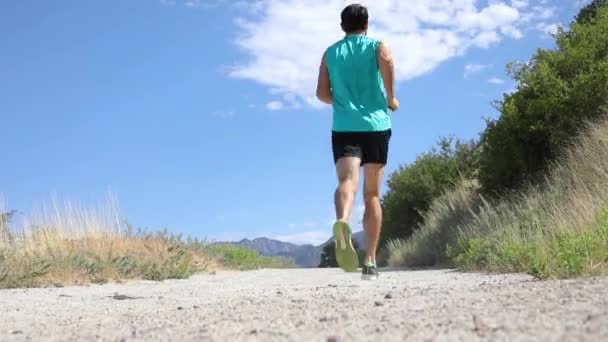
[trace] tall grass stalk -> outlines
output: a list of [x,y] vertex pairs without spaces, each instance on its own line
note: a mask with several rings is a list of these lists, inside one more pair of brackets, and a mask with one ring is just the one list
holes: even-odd
[[[172,278],[183,279],[195,273],[215,268],[287,267],[292,265],[287,261],[261,257],[254,252],[248,256],[247,265],[240,267],[244,260],[232,259],[230,264],[225,262],[227,251],[211,247],[207,242],[170,234],[166,231],[150,233],[142,230],[137,230],[121,220],[116,201],[112,198],[93,209],[77,206],[70,202],[45,206],[35,214],[20,217],[16,220],[0,219],[0,288],[26,287],[91,283],[100,283],[130,279],[162,280]],[[0,206],[0,213],[7,212]]]

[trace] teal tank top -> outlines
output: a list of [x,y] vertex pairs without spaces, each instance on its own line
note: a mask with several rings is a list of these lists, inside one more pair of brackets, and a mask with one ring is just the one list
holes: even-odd
[[363,132],[384,131],[391,128],[391,121],[387,105],[387,101],[383,91],[384,87],[377,60],[377,52],[380,41],[363,35],[349,35],[328,48],[325,53],[325,59],[329,74],[330,83],[333,99],[333,131],[342,132]]

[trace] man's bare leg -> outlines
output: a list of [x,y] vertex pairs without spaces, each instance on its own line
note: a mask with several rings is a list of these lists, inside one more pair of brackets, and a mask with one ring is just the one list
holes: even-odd
[[336,164],[336,169],[338,180],[338,186],[335,192],[335,202],[336,220],[348,223],[353,209],[359,180],[359,173],[361,161],[358,157],[343,157],[338,160]]
[[338,159],[336,167],[339,183],[335,193],[335,199],[336,215],[337,221],[332,228],[335,241],[335,245],[336,259],[338,266],[347,272],[353,272],[357,270],[358,262],[358,255],[352,243],[352,233],[348,224],[353,209],[356,192],[358,187],[359,171],[361,162],[359,158],[353,157],[346,157]]
[[384,165],[380,164],[364,164],[364,193],[365,209],[363,223],[367,238],[366,263],[376,263],[376,257],[377,247],[380,235],[382,220],[382,210],[380,200],[380,189],[384,172]]

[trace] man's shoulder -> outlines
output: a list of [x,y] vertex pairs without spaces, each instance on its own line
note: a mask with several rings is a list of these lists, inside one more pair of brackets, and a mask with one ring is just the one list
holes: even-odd
[[[382,43],[383,43],[383,40],[377,38],[366,36],[362,36],[361,35],[360,40],[373,45],[377,47],[378,46]],[[330,45],[326,48],[325,52],[337,49],[347,43],[346,39],[341,39],[334,42],[334,43]]]
[[343,44],[344,44],[344,39],[339,39],[341,40],[338,40],[333,43],[326,48],[326,51],[329,51],[335,49]]
[[358,39],[363,42],[367,44],[371,44],[372,45],[377,46],[383,41],[377,38],[365,35],[366,36],[362,36]]
[[383,42],[383,40],[377,38],[371,37],[366,37],[371,45],[372,45],[376,48],[378,48]]
[[364,36],[364,40],[365,39],[371,42],[380,43],[381,41],[380,39],[373,37],[368,36]]

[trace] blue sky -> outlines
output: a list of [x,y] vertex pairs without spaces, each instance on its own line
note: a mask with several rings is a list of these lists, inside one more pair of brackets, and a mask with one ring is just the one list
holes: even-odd
[[[335,182],[330,143],[331,110],[313,98],[319,60],[325,46],[340,38],[338,16],[346,1],[263,0],[259,1],[163,0],[48,1],[6,0],[0,2],[0,114],[3,130],[0,136],[0,192],[9,207],[28,213],[54,196],[91,206],[112,193],[119,199],[121,215],[137,226],[159,229],[165,227],[173,231],[214,240],[232,240],[263,235],[288,241],[318,243],[330,236]],[[507,62],[528,59],[536,48],[553,46],[549,33],[559,24],[568,24],[581,4],[577,1],[519,0],[504,1],[412,1],[370,0],[371,36],[386,40],[396,57],[399,98],[403,107],[393,115],[393,132],[387,174],[432,147],[441,135],[475,139],[484,127],[484,118],[497,116],[490,103],[515,87],[504,71]],[[361,215],[360,198],[354,221]]]

